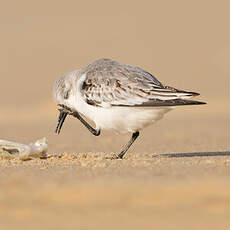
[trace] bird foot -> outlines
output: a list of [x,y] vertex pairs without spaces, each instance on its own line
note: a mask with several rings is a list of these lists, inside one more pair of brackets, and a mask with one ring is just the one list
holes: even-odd
[[116,160],[117,159],[121,159],[123,158],[116,154],[113,154],[111,158],[111,156],[109,157],[105,157],[105,159]]

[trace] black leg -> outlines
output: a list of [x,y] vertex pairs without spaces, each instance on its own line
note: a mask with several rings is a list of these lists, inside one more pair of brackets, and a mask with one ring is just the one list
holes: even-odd
[[[59,109],[61,113],[66,113],[65,118],[67,114],[68,115],[71,115],[80,120],[83,124],[93,135],[98,136],[100,135],[100,130],[97,130],[90,126],[91,125],[87,123],[80,115],[77,111],[73,112],[70,108],[64,105],[59,104],[59,107],[60,105],[61,109]],[[60,121],[60,118],[59,119]],[[59,131],[60,133],[60,130]]]
[[121,160],[125,154],[130,147],[132,145],[139,135],[139,131],[135,131],[137,132],[133,133],[131,138],[127,145],[126,145],[119,155],[114,158],[118,159],[120,158]]
[[83,124],[93,135],[98,136],[100,135],[100,130],[97,130],[95,129],[82,118],[78,112],[74,112],[69,114],[80,120]]

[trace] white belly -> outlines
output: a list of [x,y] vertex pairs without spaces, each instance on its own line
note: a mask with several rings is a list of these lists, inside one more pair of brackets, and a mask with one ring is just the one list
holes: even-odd
[[112,106],[107,108],[103,107],[95,106],[87,104],[83,97],[82,97],[80,88],[84,78],[80,79],[77,85],[78,89],[76,94],[68,99],[69,105],[71,108],[76,110],[91,120],[94,121],[97,129],[111,130],[124,133],[138,131],[162,118],[165,113],[171,110],[171,108],[163,107],[138,107]]
[[171,109],[165,108],[149,108],[127,107],[111,107],[113,108],[103,109],[102,110],[99,108],[96,113],[95,111],[94,117],[94,121],[97,127],[102,129],[109,130],[114,130],[114,131],[123,133],[132,132],[138,131],[149,125],[154,123],[163,117],[164,114],[170,110]]
[[75,107],[75,109],[89,119],[94,121],[97,129],[111,130],[122,133],[133,132],[140,130],[149,125],[154,123],[163,117],[165,113],[172,109],[166,107],[156,108],[130,107],[123,107],[115,106],[107,108],[100,107],[96,107],[88,104],[84,101],[79,101],[78,102]]

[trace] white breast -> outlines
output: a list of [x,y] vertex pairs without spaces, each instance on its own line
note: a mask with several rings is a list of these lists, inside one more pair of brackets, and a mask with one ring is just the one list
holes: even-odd
[[83,83],[85,79],[85,75],[82,75],[78,81],[76,85],[76,95],[72,96],[75,98],[69,98],[69,102],[73,103],[72,107],[86,117],[95,122],[96,128],[100,129],[111,130],[124,133],[138,131],[162,118],[165,113],[172,109],[165,107],[156,108],[158,107],[151,108],[137,107],[123,107],[115,106],[106,108],[93,106],[86,103],[81,93],[81,88]]

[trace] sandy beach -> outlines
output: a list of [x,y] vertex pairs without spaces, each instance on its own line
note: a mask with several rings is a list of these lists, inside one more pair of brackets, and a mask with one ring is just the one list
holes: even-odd
[[[1,80],[0,139],[25,143],[29,143],[43,137],[47,138],[49,147],[47,159],[35,159],[27,161],[16,160],[0,160],[0,229],[120,229],[230,229],[230,132],[230,108],[229,103],[230,67],[229,62],[230,58],[229,5],[226,1],[194,1],[190,3],[182,1],[169,1],[165,4],[153,1],[135,2],[117,0],[116,4],[105,1],[97,2],[84,2],[55,3],[42,1],[34,4],[21,1],[12,6],[6,2],[0,11],[1,36],[0,53],[1,69]],[[75,119],[68,117],[60,135],[54,135],[58,112],[52,98],[52,87],[54,82],[61,74],[84,66],[96,58],[108,57],[124,63],[139,66],[155,75],[161,82],[181,89],[201,92],[199,99],[208,105],[181,107],[167,114],[164,119],[142,131],[140,137],[131,148],[123,160],[109,160],[113,153],[118,153],[131,136],[104,132],[98,137],[93,136]]]

